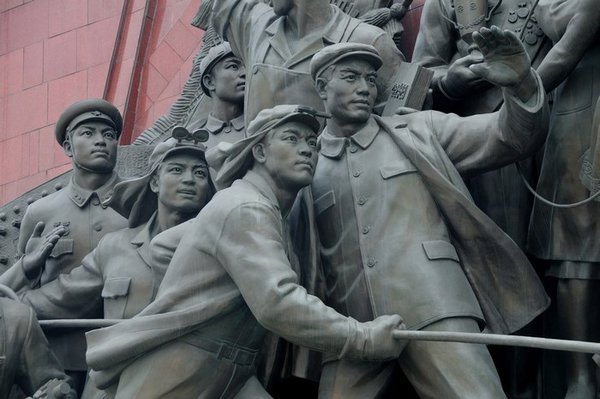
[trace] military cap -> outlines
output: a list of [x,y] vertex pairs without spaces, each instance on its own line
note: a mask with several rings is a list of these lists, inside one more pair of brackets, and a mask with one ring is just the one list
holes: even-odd
[[[152,215],[157,210],[158,204],[158,195],[152,191],[149,184],[152,176],[164,160],[171,156],[182,153],[187,153],[198,157],[202,162],[206,163],[205,154],[206,146],[193,139],[191,134],[188,133],[187,137],[173,133],[178,138],[172,137],[157,145],[150,156],[148,162],[150,169],[148,173],[141,177],[121,182],[114,187],[113,194],[107,204],[123,216],[128,219],[129,227],[134,228],[148,221]],[[184,128],[180,127],[176,127],[173,131],[179,133],[183,130],[188,131]],[[209,180],[213,194],[215,191],[211,180]]]
[[315,54],[312,59],[309,68],[311,76],[315,81],[321,75],[326,68],[336,63],[345,58],[352,57],[363,59],[368,62],[377,70],[382,66],[383,62],[376,48],[370,45],[359,43],[345,42],[347,43],[339,43],[327,46]]
[[288,122],[296,121],[304,124],[316,133],[320,131],[320,123],[317,117],[328,117],[328,114],[321,113],[311,107],[299,105],[279,105],[269,109],[262,110],[248,126],[246,130],[247,137],[235,143],[222,142],[208,151],[206,156],[209,166],[218,172],[215,180],[218,187],[223,188],[230,186],[234,180],[242,177],[249,167],[252,147],[257,144],[274,128]]
[[86,99],[75,103],[68,107],[60,116],[55,128],[55,136],[58,143],[62,145],[68,132],[72,131],[76,127],[85,121],[93,120],[106,122],[115,129],[118,138],[122,130],[123,120],[120,112],[114,105],[102,99]]
[[233,54],[232,50],[229,43],[225,41],[220,44],[215,46],[210,49],[208,53],[200,63],[200,79],[201,87],[203,91],[206,95],[210,97],[210,93],[208,89],[203,83],[203,79],[206,74],[211,72],[214,66],[225,57]]

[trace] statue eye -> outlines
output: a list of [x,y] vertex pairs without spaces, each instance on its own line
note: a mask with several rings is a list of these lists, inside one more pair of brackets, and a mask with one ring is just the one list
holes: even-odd
[[103,132],[103,134],[104,138],[112,140],[115,140],[117,136],[115,131],[110,130]]

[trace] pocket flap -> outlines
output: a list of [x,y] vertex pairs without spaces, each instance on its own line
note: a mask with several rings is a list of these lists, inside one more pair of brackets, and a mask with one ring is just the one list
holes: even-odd
[[380,172],[383,178],[386,179],[403,174],[412,172],[416,172],[417,170],[411,162],[407,159],[403,160],[400,160],[391,164],[380,167]]
[[335,195],[333,191],[329,191],[314,201],[315,210],[317,214],[319,214],[325,210],[332,206],[336,203],[335,199]]
[[52,258],[57,258],[63,255],[68,254],[73,254],[74,240],[69,238],[60,238],[56,243],[49,257]]
[[456,250],[452,244],[446,241],[439,240],[435,241],[428,241],[422,243],[423,248],[429,260],[444,259],[449,259],[454,261],[459,262],[459,258]]
[[123,277],[119,278],[113,278],[107,279],[104,285],[101,295],[104,298],[113,298],[122,296],[126,296],[128,294],[131,278],[127,277]]

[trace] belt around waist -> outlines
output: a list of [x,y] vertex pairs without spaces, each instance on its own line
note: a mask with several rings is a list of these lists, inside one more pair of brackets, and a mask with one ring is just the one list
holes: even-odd
[[190,334],[179,339],[191,345],[210,353],[214,355],[220,360],[225,360],[240,366],[252,366],[257,356],[258,350],[251,349],[238,345],[233,344],[223,341],[217,341],[194,334]]

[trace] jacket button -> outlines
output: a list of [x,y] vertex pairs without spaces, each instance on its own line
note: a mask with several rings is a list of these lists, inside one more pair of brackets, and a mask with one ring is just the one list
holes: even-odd
[[358,170],[357,170],[353,172],[353,176],[355,177],[359,177],[361,174],[362,173]]
[[352,145],[351,145],[349,149],[350,152],[352,153],[356,153],[358,149],[356,146]]
[[252,73],[255,74],[257,74],[259,70],[259,69],[258,65],[254,65],[252,69]]
[[368,234],[370,231],[370,226],[366,225],[368,226],[363,227],[362,232],[364,234]]
[[367,201],[368,200],[364,197],[360,197],[357,202],[359,206],[360,206],[364,205]]
[[100,232],[101,231],[103,227],[100,223],[96,223],[95,225],[94,223],[93,229],[98,232]]
[[96,206],[100,205],[100,200],[97,198],[93,198],[92,202],[91,200],[92,205]]
[[367,266],[371,268],[375,266],[376,262],[375,258],[369,257],[367,262]]

